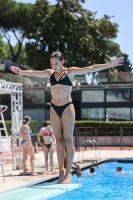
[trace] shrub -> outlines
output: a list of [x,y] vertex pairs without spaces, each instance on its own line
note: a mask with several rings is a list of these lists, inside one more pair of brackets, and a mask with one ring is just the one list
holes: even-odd
[[[36,134],[37,126],[37,121],[33,121],[33,119],[30,124],[30,128],[34,134],[35,132]],[[11,135],[11,129],[12,121],[8,121],[6,120],[5,122],[8,134],[9,135]],[[3,128],[3,125],[1,121],[0,123],[0,127]],[[2,135],[6,135],[4,134],[2,133]],[[2,132],[3,132],[3,131],[2,130]]]

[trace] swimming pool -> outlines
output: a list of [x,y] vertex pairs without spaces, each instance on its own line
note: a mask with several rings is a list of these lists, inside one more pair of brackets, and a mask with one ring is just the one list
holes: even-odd
[[[77,176],[73,174],[71,184],[55,184],[55,182],[41,182],[37,184],[32,184],[32,185],[14,189],[6,192],[0,193],[0,199],[9,200],[19,199],[20,200],[44,200],[48,199],[53,200],[61,200],[59,199],[66,200],[72,200],[76,197],[76,200],[131,200],[133,199],[132,195],[133,187],[133,159],[129,160],[128,159],[124,159],[120,161],[122,162],[115,161],[111,162],[106,162],[100,165],[99,164],[99,168],[96,168],[96,174],[92,176],[88,176],[89,170],[89,169],[83,171],[83,177],[81,178],[77,178]],[[126,173],[124,174],[120,174],[116,173],[116,168],[117,166],[121,166]]]
[[[83,177],[81,178],[77,178],[75,174],[72,178],[72,179],[71,183],[75,184],[83,184],[83,186],[79,188],[55,197],[49,199],[52,200],[60,200],[58,199],[67,200],[71,200],[75,198],[77,200],[128,200],[132,200],[133,198],[133,163],[117,162],[107,162],[100,165],[98,169],[96,167],[96,175],[90,176],[88,176],[89,170],[89,169],[84,171],[83,173]],[[116,172],[116,168],[117,166],[121,166],[126,173],[124,174],[120,174]]]

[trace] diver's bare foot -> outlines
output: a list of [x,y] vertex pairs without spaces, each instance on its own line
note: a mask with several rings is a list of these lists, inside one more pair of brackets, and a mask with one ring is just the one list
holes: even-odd
[[42,173],[43,175],[47,175],[48,173],[48,171]]
[[62,184],[70,184],[71,176],[71,174],[67,174],[65,177],[64,182],[63,180]]
[[4,177],[9,177],[13,176],[10,172],[8,175],[4,175]]
[[34,173],[30,175],[34,176],[38,176],[40,174]]
[[64,179],[64,171],[60,172],[59,173],[59,177],[57,183],[58,184],[62,184],[62,183]]
[[50,175],[53,174],[53,173],[54,172],[50,171],[46,174]]

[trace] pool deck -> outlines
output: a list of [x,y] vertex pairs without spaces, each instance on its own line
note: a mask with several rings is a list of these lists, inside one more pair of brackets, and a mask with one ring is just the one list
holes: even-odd
[[[12,170],[12,164],[4,164],[3,166],[5,178],[5,181],[3,181],[3,180],[1,169],[1,165],[0,168],[0,193],[8,191],[14,189],[18,188],[22,188],[28,186],[34,185],[34,184],[50,180],[51,179],[58,177],[58,170],[57,155],[55,151],[54,154],[54,171],[52,175],[45,175],[41,174],[45,171],[44,162],[44,156],[43,152],[37,152],[39,153],[35,153],[36,160],[35,161],[35,172],[39,173],[39,176],[33,176],[29,175],[23,176],[19,174],[23,171],[21,170]],[[120,159],[124,158],[131,159],[133,160],[133,150],[100,150],[101,160],[103,161],[109,159]],[[75,152],[74,161],[75,162],[81,161],[83,157],[84,163],[79,163],[80,167],[82,168],[92,164],[92,160],[95,160],[95,155],[94,151],[90,150],[88,151],[84,151],[84,153],[80,151],[80,155],[79,152]],[[27,164],[27,168],[30,168],[30,163],[28,159]],[[98,158],[98,153],[97,156]]]

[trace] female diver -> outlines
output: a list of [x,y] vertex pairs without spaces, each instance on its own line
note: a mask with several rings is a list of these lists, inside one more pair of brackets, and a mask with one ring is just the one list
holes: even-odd
[[[74,154],[73,136],[75,117],[75,112],[71,96],[72,86],[72,82],[75,75],[83,75],[92,72],[103,70],[108,68],[122,65],[124,58],[122,57],[117,58],[108,63],[102,64],[95,64],[91,66],[83,67],[84,68],[74,67],[66,68],[65,66],[65,62],[64,57],[62,53],[57,51],[57,52],[52,53],[50,57],[51,69],[47,69],[42,71],[32,70],[21,70],[17,67],[13,66],[12,65],[10,69],[15,73],[20,74],[18,75],[33,76],[43,78],[48,77],[50,78],[51,88],[51,97],[52,95],[50,110],[50,119],[52,126],[53,131],[56,139],[57,147],[57,153],[59,168],[59,178],[57,182],[58,183],[69,184],[71,179],[71,168],[73,160]],[[66,172],[64,175],[64,146],[66,147],[67,165]]]

